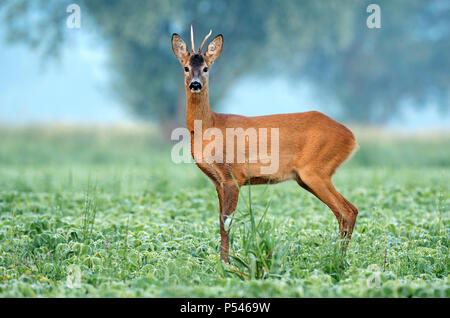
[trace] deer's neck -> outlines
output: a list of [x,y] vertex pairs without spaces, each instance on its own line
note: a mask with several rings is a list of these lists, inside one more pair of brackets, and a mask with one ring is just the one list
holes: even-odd
[[208,87],[204,87],[204,89],[199,93],[192,93],[189,88],[186,88],[187,104],[186,119],[187,127],[189,131],[194,131],[194,120],[201,120],[202,124],[203,130],[209,128],[213,126],[213,116],[214,112],[210,109],[209,100]]

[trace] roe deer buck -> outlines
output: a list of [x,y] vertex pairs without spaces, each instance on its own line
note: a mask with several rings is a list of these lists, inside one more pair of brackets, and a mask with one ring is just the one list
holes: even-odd
[[[225,227],[225,221],[234,211],[237,205],[240,187],[249,184],[277,183],[289,180],[296,180],[299,185],[314,195],[329,207],[338,220],[341,236],[346,238],[345,249],[354,227],[358,210],[337,191],[332,183],[331,178],[338,166],[345,161],[357,147],[354,135],[348,128],[319,112],[314,111],[298,113],[250,117],[212,112],[209,103],[209,95],[208,78],[209,70],[221,53],[223,44],[223,35],[217,35],[207,47],[206,52],[201,52],[212,31],[204,38],[199,50],[195,52],[193,30],[191,25],[191,52],[187,49],[187,45],[178,34],[172,34],[172,50],[185,70],[185,87],[187,98],[186,122],[191,138],[191,152],[198,167],[211,179],[217,190],[220,208],[220,225],[221,243],[220,256],[223,261],[229,263],[229,237]],[[195,121],[201,121],[200,134],[211,128],[224,132],[229,128],[240,128],[244,130],[264,128],[278,128],[279,134],[278,146],[279,152],[279,163],[277,171],[269,174],[262,174],[257,168],[267,164],[262,159],[251,163],[246,153],[245,162],[214,162],[203,153],[196,152],[194,148]],[[246,149],[249,147],[249,138],[246,134],[245,143]],[[204,147],[213,141],[202,140]],[[246,150],[245,149],[237,149],[234,155],[236,159],[237,152]]]

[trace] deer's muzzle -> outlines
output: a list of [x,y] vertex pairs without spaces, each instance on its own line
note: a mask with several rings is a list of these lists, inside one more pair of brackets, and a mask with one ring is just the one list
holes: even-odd
[[197,81],[193,81],[189,86],[189,88],[191,91],[192,92],[197,93],[201,91],[202,87],[201,83]]

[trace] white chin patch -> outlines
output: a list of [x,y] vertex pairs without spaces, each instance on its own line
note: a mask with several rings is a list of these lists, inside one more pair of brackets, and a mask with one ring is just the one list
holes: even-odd
[[202,91],[199,89],[191,89],[190,91],[193,93],[199,93]]

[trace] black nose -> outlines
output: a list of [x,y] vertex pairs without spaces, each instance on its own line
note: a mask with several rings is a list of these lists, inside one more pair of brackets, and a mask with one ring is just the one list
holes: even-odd
[[189,86],[190,89],[193,90],[201,90],[202,86],[200,82],[194,81],[196,82],[192,82]]

